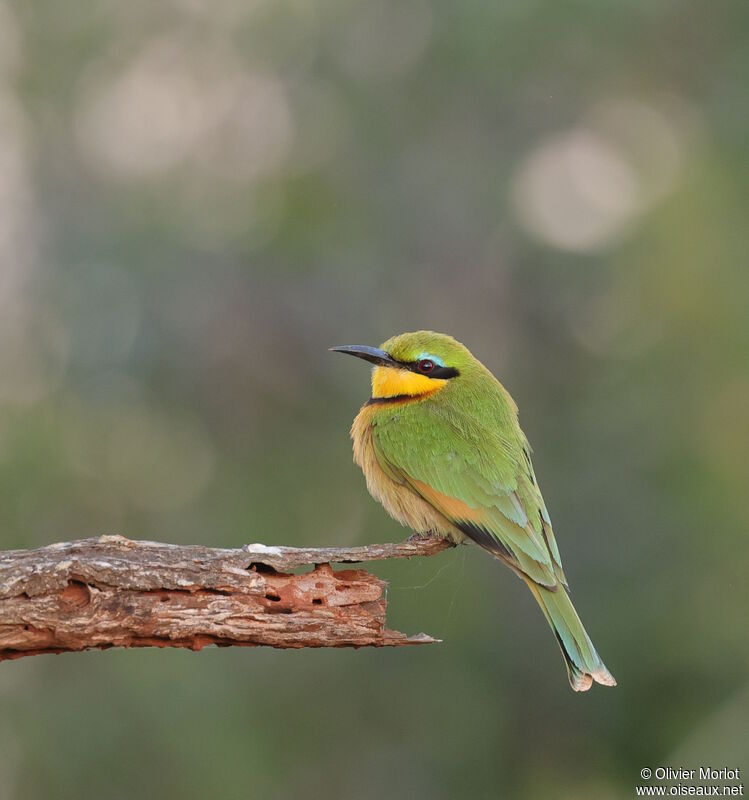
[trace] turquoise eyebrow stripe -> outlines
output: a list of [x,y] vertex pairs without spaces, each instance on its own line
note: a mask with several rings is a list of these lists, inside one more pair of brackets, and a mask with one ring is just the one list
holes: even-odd
[[422,352],[417,356],[416,361],[419,361],[424,359],[428,359],[432,361],[437,365],[443,367],[445,366],[444,361],[440,358],[431,354],[426,352]]

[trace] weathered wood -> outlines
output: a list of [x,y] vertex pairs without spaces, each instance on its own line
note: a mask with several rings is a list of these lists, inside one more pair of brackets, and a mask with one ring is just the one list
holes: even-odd
[[[365,570],[332,570],[330,562],[344,563],[432,555],[453,546],[441,538],[415,537],[401,543],[345,548],[301,548],[248,545],[240,549],[223,549],[129,540],[120,536],[105,536],[29,550],[0,552],[0,661],[29,655],[114,647],[180,647],[198,650],[207,645],[272,646],[277,648],[391,646],[437,642],[427,634],[409,635],[386,629],[386,583]],[[291,570],[310,564],[314,570],[292,575]]]

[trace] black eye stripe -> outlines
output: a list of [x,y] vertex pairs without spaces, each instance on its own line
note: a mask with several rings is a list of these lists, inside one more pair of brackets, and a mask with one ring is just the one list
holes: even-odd
[[[429,359],[421,359],[420,361],[406,362],[400,362],[403,367],[419,374],[423,374],[430,378],[441,379],[449,379],[457,376],[460,374],[459,370],[453,367],[449,367],[441,366]],[[425,361],[430,361],[433,365],[432,370],[424,371],[418,366]]]
[[458,369],[451,367],[443,367],[435,365],[435,367],[428,373],[430,378],[449,379],[457,376],[460,374]]

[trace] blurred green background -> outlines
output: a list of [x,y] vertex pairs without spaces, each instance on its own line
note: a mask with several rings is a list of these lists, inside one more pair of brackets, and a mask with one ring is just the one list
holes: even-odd
[[749,6],[744,2],[484,2],[256,0],[98,1],[0,0],[0,533],[2,548],[20,548],[104,533],[185,543],[351,544],[398,539],[406,534],[370,499],[351,457],[348,426],[369,391],[365,366],[325,352],[332,344],[380,342],[398,331],[431,328],[456,335],[499,376],[516,398],[580,613],[620,688],[573,695],[553,638],[526,587],[477,549],[464,548],[430,559],[374,567],[390,581],[390,625],[443,637],[439,647],[373,651],[119,651],[27,659],[0,665],[0,798],[401,798],[632,798],[642,766],[749,766],[749,635],[747,456],[749,449],[749,136]]

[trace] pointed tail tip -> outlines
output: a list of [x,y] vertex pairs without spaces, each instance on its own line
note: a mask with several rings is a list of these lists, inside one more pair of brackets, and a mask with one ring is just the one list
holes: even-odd
[[588,691],[595,682],[601,685],[613,687],[617,685],[616,680],[603,664],[601,667],[591,672],[583,672],[577,669],[569,673],[570,684],[573,690],[577,692],[581,692]]
[[593,679],[601,685],[613,687],[617,686],[617,681],[603,664],[601,668],[593,673]]
[[584,692],[589,690],[594,682],[590,674],[584,673],[578,673],[576,674],[570,674],[570,685],[575,692]]

